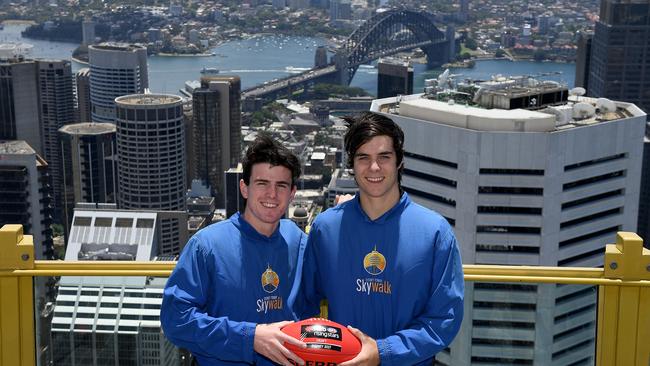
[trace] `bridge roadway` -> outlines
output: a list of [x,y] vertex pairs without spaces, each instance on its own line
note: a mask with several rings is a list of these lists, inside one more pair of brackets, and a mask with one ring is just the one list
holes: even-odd
[[337,72],[336,66],[332,65],[319,69],[311,69],[298,74],[264,83],[242,91],[242,99],[253,98],[265,98],[266,96],[281,93],[285,93],[287,89],[302,87],[307,84],[316,82],[316,80],[328,77]]

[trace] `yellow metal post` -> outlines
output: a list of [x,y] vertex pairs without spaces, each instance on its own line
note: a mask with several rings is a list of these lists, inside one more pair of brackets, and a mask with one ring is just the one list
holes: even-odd
[[11,276],[10,273],[18,269],[34,269],[34,252],[33,239],[31,235],[23,235],[22,225],[4,225],[0,230],[0,273],[4,272],[0,279],[0,366],[35,366],[34,300],[33,293],[33,277],[25,277]]
[[[650,288],[638,286],[599,286],[597,343],[597,366],[609,366],[650,365]],[[636,233],[618,232],[615,244],[608,244],[606,248],[604,272],[606,278],[628,281],[650,280],[650,250],[643,248],[643,241]]]

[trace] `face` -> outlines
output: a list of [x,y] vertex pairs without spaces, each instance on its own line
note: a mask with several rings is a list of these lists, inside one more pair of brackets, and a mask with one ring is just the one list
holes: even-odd
[[259,232],[266,235],[272,234],[281,218],[285,213],[290,202],[293,198],[296,189],[291,183],[291,171],[287,168],[283,166],[273,166],[267,163],[259,163],[252,166],[249,185],[246,185],[242,179],[240,182],[240,188],[242,195],[247,201],[245,211],[243,215],[245,220],[250,224]]
[[399,196],[398,176],[397,157],[393,145],[392,137],[381,135],[374,137],[357,149],[353,161],[353,168],[356,181],[361,193],[370,199],[379,198],[389,200]]

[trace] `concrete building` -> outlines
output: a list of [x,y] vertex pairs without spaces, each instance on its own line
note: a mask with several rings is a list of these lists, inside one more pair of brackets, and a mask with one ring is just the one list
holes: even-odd
[[224,197],[224,172],[237,165],[240,159],[241,151],[241,85],[239,77],[233,76],[212,76],[201,78],[201,86],[192,91],[193,111],[193,123],[194,159],[192,163],[195,168],[194,178],[200,179],[209,186],[216,200],[217,208],[225,208]]
[[238,211],[243,212],[245,207],[245,200],[241,194],[239,187],[240,180],[243,179],[243,167],[240,162],[235,168],[231,168],[225,172],[225,202],[226,216],[229,217]]
[[108,123],[79,123],[67,125],[59,129],[61,140],[63,180],[63,193],[64,225],[66,237],[69,233],[76,202],[99,203],[116,203],[117,176],[116,125]]
[[[180,97],[172,95],[150,94],[137,94],[120,97],[115,100],[117,116],[118,188],[118,205],[120,209],[180,211],[186,211],[185,193],[186,189],[185,172],[186,156],[185,156],[182,102]],[[165,255],[178,254],[185,242],[181,242],[180,227],[186,227],[186,223],[171,219],[161,221],[161,246],[160,253]]]
[[576,66],[575,80],[574,85],[577,87],[582,87],[586,90],[588,89],[589,71],[593,34],[579,33],[577,43]]
[[351,4],[350,0],[330,0],[329,5],[330,3],[330,21],[343,20],[348,20],[352,19]]
[[64,60],[26,60],[22,58],[0,61],[0,139],[13,140],[17,139],[26,141],[43,159],[48,162],[55,208],[53,212],[58,222],[61,218],[62,206],[60,146],[58,142],[57,130],[64,125],[74,123],[74,99],[70,61]]
[[83,122],[88,122],[92,120],[91,115],[90,86],[90,68],[82,68],[75,74],[77,104],[77,116],[76,121],[80,123]]
[[95,43],[96,34],[95,31],[95,26],[96,26],[95,22],[91,19],[85,19],[82,23],[82,44],[87,45],[89,45]]
[[[179,351],[164,336],[161,330],[159,316],[165,279],[141,277],[61,277],[55,305],[51,332],[53,361],[55,365],[179,365]],[[68,263],[80,260],[127,260],[148,261],[154,259],[160,239],[158,234],[160,219],[156,213],[144,212],[76,209],[65,259]]]
[[604,97],[636,104],[647,113],[650,112],[650,70],[647,66],[650,61],[650,43],[646,41],[650,38],[650,1],[646,0],[630,2],[618,0],[601,0],[600,16],[595,26],[589,68],[589,77],[587,95],[595,97]]
[[399,95],[408,95],[413,94],[413,67],[409,64],[411,63],[393,59],[384,58],[386,59],[380,59],[377,66],[378,68],[378,83],[377,92],[378,98],[382,98],[393,97]]
[[[644,129],[646,114],[633,104],[576,97],[564,102],[556,99],[556,84],[550,85],[547,93],[543,82],[533,89],[526,86],[535,84],[523,79],[487,84],[478,92],[484,100],[492,100],[491,109],[475,104],[465,105],[425,98],[420,95],[375,100],[370,110],[386,114],[403,128],[405,135],[405,164],[402,181],[404,189],[414,201],[438,212],[454,226],[464,264],[491,264],[602,267],[605,244],[614,242],[616,231],[636,231]],[[468,283],[465,296],[465,316],[461,330],[451,347],[435,356],[439,365],[519,364],[524,365],[578,365],[594,363],[597,292],[593,287],[575,285]],[[554,102],[543,107],[537,103],[528,110],[505,107],[525,95]]]
[[[0,226],[7,224],[19,224],[23,226],[24,234],[33,235],[34,250],[35,260],[54,259],[53,245],[51,224],[53,207],[50,178],[48,172],[48,164],[24,140],[0,141]],[[48,360],[46,350],[48,346],[47,338],[48,326],[46,304],[53,299],[53,295],[49,291],[52,287],[47,285],[51,278],[45,277],[37,277],[34,281],[34,295],[36,314],[34,318],[37,333],[36,342],[36,356],[38,364],[47,364]]]
[[358,187],[354,178],[352,174],[344,169],[335,169],[332,175],[331,179],[327,188],[326,199],[325,203],[327,208],[335,206],[334,201],[337,195],[343,195],[348,194],[355,195],[358,191]]
[[328,61],[327,48],[324,46],[318,46],[315,52],[315,58],[314,67],[317,68],[323,68],[327,66],[328,65]]
[[103,43],[89,46],[90,82],[91,118],[93,122],[115,123],[115,98],[126,95],[144,93],[148,86],[147,49],[143,46],[119,43]]

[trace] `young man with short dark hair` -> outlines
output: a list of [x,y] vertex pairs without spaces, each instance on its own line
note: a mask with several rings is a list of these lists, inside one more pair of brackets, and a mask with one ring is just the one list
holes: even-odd
[[300,164],[296,156],[271,138],[259,136],[247,151],[243,164],[243,178],[240,182],[240,190],[247,203],[243,213],[236,213],[227,220],[211,225],[195,234],[187,244],[165,288],[161,313],[161,323],[166,337],[173,343],[192,352],[200,366],[244,365],[303,364],[302,360],[283,346],[284,341],[303,347],[301,342],[281,332],[280,328],[296,318],[293,311],[295,293],[298,289],[306,236],[293,222],[282,218],[296,191],[296,183],[300,173]]
[[329,319],[347,325],[362,340],[362,350],[358,356],[339,366],[374,365],[391,366],[430,365],[436,353],[448,346],[458,332],[463,316],[464,279],[458,247],[452,229],[442,216],[413,202],[400,186],[404,154],[404,135],[398,125],[383,115],[367,112],[356,118],[347,119],[350,125],[344,139],[349,168],[353,169],[359,192],[355,198],[328,210],[318,216],[310,231],[303,274],[303,291],[312,304],[327,298]]

